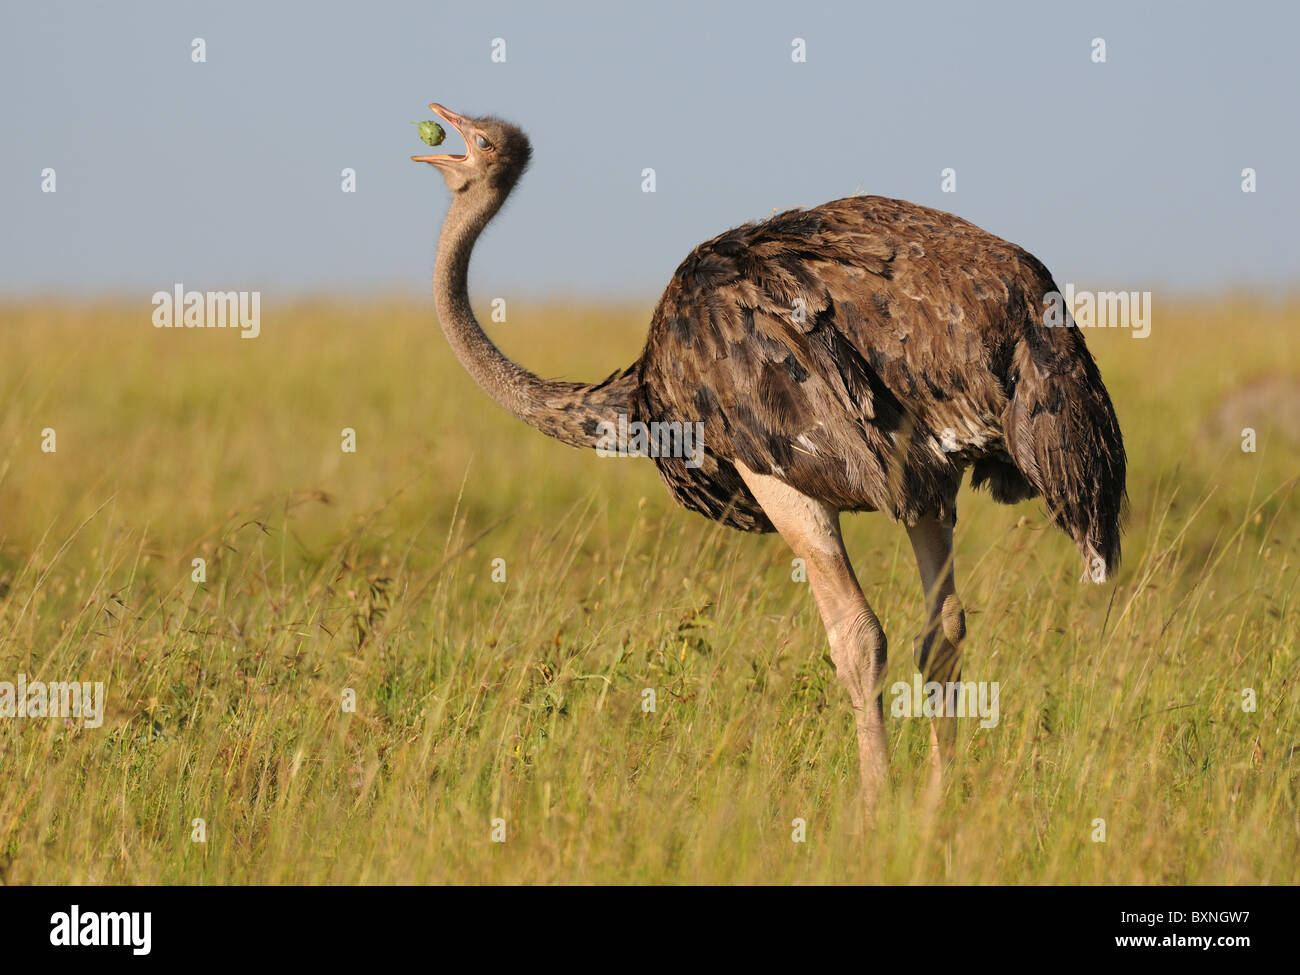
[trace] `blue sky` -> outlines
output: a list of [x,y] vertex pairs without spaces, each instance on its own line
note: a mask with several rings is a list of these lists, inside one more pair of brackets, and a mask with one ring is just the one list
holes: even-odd
[[[492,3],[31,3],[8,6],[0,47],[5,139],[0,144],[0,206],[6,226],[0,293],[143,294],[172,287],[261,289],[270,296],[320,292],[427,291],[434,240],[448,201],[438,174],[407,159],[422,148],[409,121],[428,117],[427,102],[508,118],[530,132],[535,163],[476,251],[471,286],[504,294],[654,298],[693,245],[746,220],[859,192],[896,196],[951,210],[1033,251],[1063,280],[1110,288],[1204,291],[1239,285],[1287,288],[1300,267],[1297,95],[1295,4],[1090,3],[1068,9],[1033,3]],[[1258,192],[1241,193],[1241,169],[1257,170]],[[357,193],[340,192],[342,168],[357,170]],[[1090,60],[1094,36],[1106,39],[1106,64]],[[941,192],[940,172],[956,169],[957,192]],[[41,171],[57,172],[57,193],[41,193]],[[657,192],[640,191],[644,167],[656,169]],[[206,41],[206,64],[190,60],[195,37]],[[806,63],[790,60],[795,37],[806,40]],[[505,39],[506,63],[492,62],[492,41]]]

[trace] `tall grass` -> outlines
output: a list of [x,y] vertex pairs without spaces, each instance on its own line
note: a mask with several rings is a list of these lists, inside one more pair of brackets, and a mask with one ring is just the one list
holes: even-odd
[[[454,363],[423,301],[309,302],[263,308],[262,336],[152,329],[146,304],[34,302],[0,306],[0,679],[104,681],[109,705],[102,728],[69,727],[55,719],[0,719],[0,880],[11,883],[767,882],[1016,883],[1293,883],[1300,879],[1296,461],[1295,416],[1259,416],[1256,452],[1209,423],[1221,396],[1257,375],[1300,362],[1300,308],[1235,298],[1163,307],[1148,339],[1097,329],[1087,335],[1115,400],[1129,447],[1131,511],[1124,569],[1112,586],[1080,586],[1077,553],[1033,502],[1010,509],[963,490],[958,528],[957,579],[968,614],[966,679],[1000,682],[1000,724],[988,730],[963,720],[957,770],[936,810],[924,803],[926,722],[891,718],[892,787],[872,831],[860,818],[851,712],[828,659],[821,624],[779,538],[737,535],[674,507],[648,461],[602,460],[547,440],[493,407]],[[633,359],[643,338],[646,312],[515,301],[493,337],[539,373],[595,379]],[[847,519],[847,539],[865,589],[891,637],[889,682],[912,678],[911,640],[922,628],[921,590],[903,532],[878,514]],[[342,428],[356,430],[357,452],[340,450]],[[43,429],[54,428],[58,450],[41,452]],[[806,821],[806,843],[792,842],[793,820]],[[207,582],[192,582],[193,560],[202,558]]]

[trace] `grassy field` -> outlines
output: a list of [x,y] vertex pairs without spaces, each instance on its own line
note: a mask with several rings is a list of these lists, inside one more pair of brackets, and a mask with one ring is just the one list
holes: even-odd
[[[0,679],[104,681],[107,704],[101,728],[71,727],[59,719],[0,719],[0,880],[6,883],[772,882],[1005,883],[1294,883],[1300,880],[1300,629],[1297,625],[1297,416],[1246,396],[1257,449],[1243,452],[1240,424],[1222,398],[1300,361],[1300,303],[1157,302],[1151,336],[1089,331],[1129,444],[1131,510],[1124,567],[1113,585],[1081,586],[1079,556],[1035,502],[1009,509],[964,489],[958,526],[957,577],[968,615],[966,679],[1000,682],[1000,724],[962,721],[957,771],[936,811],[924,804],[926,721],[889,719],[893,784],[872,832],[861,822],[851,712],[834,675],[812,599],[779,538],[735,534],[673,506],[648,460],[602,459],[547,440],[499,410],[461,372],[436,329],[429,301],[266,303],[257,340],[226,331],[154,330],[148,303],[8,303],[0,307]],[[515,301],[491,334],[507,352],[543,375],[599,379],[638,354],[648,312]],[[880,514],[846,518],[849,551],[891,641],[889,681],[910,680],[923,600],[904,533]],[[356,430],[356,453],[341,450],[342,428]],[[205,559],[206,582],[192,582],[193,559]],[[806,842],[792,842],[793,820],[806,821]],[[55,452],[41,450],[44,429],[55,430]]]

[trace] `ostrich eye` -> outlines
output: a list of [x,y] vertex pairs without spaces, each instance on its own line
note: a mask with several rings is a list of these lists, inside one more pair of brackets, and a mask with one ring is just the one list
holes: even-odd
[[475,140],[478,147],[482,150],[492,150],[492,145],[483,135],[478,135]]

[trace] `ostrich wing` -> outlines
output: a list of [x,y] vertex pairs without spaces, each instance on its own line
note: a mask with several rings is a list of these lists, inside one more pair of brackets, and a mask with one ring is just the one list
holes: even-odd
[[974,459],[1006,456],[1001,424],[1008,403],[1012,353],[1052,283],[1042,264],[1020,249],[948,213],[880,197],[855,197],[784,214],[730,231],[701,245],[682,263],[659,304],[642,361],[640,419],[703,423],[703,441],[711,463],[693,471],[678,458],[656,458],[668,486],[685,506],[717,518],[720,503],[754,522],[750,530],[771,530],[728,463],[732,458],[844,510],[880,510],[911,523],[926,512],[943,514],[952,505],[963,468]]

